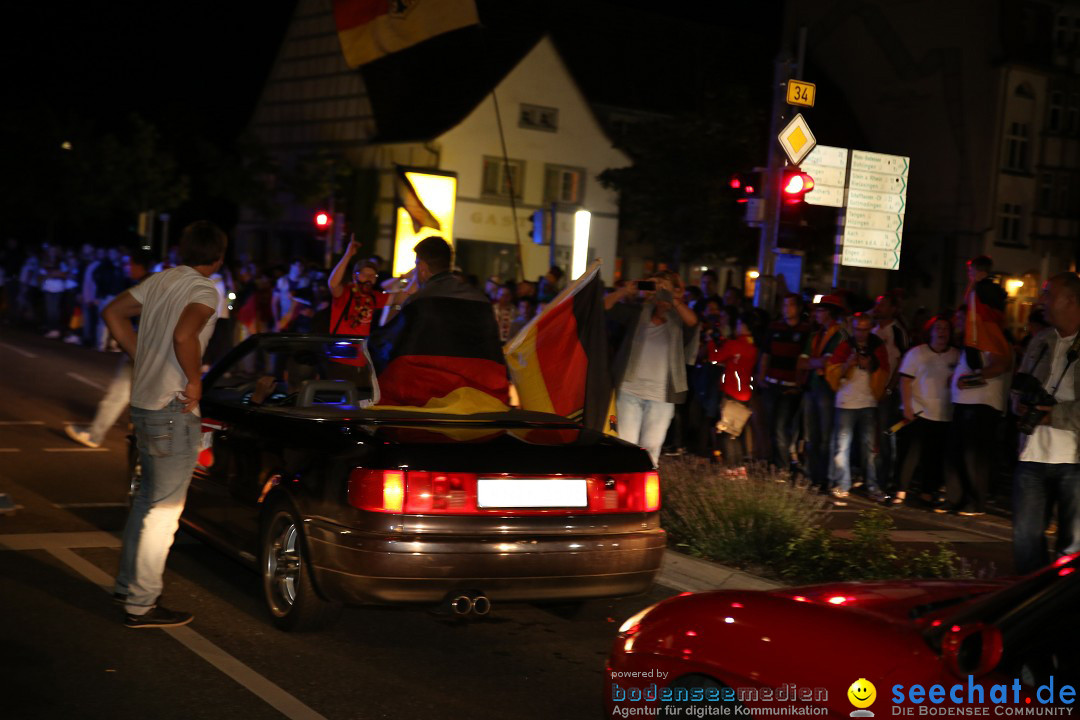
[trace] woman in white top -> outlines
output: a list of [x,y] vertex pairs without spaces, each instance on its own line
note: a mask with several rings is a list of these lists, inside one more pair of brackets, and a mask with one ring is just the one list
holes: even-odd
[[903,417],[907,423],[900,435],[901,444],[899,484],[892,500],[892,504],[904,504],[915,472],[921,468],[924,472],[924,490],[936,494],[942,486],[942,470],[945,464],[949,425],[952,415],[950,380],[959,359],[959,349],[950,346],[952,324],[946,316],[938,316],[929,321],[926,332],[929,342],[910,349],[903,357],[899,370]]

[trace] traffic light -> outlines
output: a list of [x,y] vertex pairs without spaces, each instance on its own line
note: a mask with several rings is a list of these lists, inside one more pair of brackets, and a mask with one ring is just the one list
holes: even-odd
[[316,231],[319,235],[324,235],[329,231],[333,223],[330,215],[325,211],[321,210],[316,212],[314,219],[314,223]]
[[732,176],[729,182],[731,192],[737,203],[743,204],[748,203],[751,199],[760,198],[762,189],[761,174],[758,170],[749,172],[737,173]]
[[530,235],[534,243],[540,245],[544,245],[548,243],[551,236],[551,228],[550,211],[545,209],[538,209],[531,214],[530,218],[531,226]]
[[801,171],[797,168],[789,168],[784,171],[782,179],[782,192],[783,202],[788,205],[795,205],[803,202],[806,193],[812,191],[814,184],[813,178],[806,173]]

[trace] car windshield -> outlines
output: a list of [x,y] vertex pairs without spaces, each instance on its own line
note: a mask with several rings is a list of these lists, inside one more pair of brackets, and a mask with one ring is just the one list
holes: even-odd
[[206,386],[205,397],[219,402],[267,408],[289,407],[293,408],[320,407],[328,409],[359,410],[376,402],[378,398],[377,382],[366,352],[365,338],[324,335],[281,335],[254,336],[241,344],[210,372],[204,382]]

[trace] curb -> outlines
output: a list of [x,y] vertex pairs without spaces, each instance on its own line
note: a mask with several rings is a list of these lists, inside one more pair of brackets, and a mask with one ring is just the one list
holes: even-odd
[[659,584],[683,592],[700,592],[718,590],[768,590],[784,587],[783,584],[706,560],[691,557],[667,548],[657,580]]

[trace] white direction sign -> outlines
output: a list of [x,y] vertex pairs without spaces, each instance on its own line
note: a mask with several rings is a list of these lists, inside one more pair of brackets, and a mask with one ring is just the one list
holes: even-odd
[[845,222],[841,263],[846,265],[896,270],[899,266],[904,216],[906,212],[906,194],[908,183],[909,158],[855,150],[851,154],[851,165],[848,181]]
[[778,135],[778,139],[788,158],[792,164],[797,165],[813,150],[816,144],[816,140],[803,116],[799,112]]
[[800,169],[814,179],[814,188],[804,196],[804,201],[809,204],[821,206],[836,207],[844,207],[844,194],[849,150],[845,148],[817,145],[800,165]]

